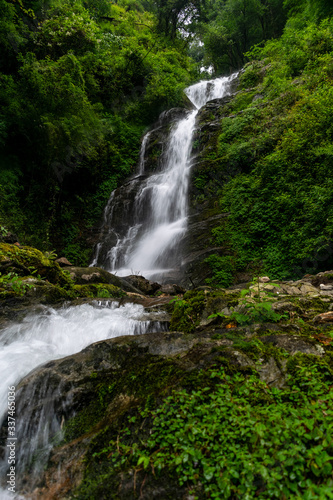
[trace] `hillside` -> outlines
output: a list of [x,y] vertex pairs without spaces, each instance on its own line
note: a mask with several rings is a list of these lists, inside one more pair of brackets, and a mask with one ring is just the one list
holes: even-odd
[[297,278],[305,274],[332,268],[332,235],[333,225],[332,184],[333,160],[332,153],[333,109],[332,76],[333,25],[331,19],[325,19],[318,24],[311,22],[301,27],[297,18],[290,20],[281,38],[267,43],[263,48],[255,47],[249,55],[251,59],[241,74],[239,90],[231,101],[224,106],[210,109],[202,119],[207,122],[219,120],[220,126],[213,135],[207,126],[198,131],[196,143],[199,167],[193,182],[194,188],[192,204],[210,202],[216,213],[225,214],[223,224],[212,229],[213,245],[225,247],[224,255],[209,256],[209,262],[215,273],[212,282],[223,286],[231,284],[233,276],[248,270],[251,274],[266,273],[275,278]]

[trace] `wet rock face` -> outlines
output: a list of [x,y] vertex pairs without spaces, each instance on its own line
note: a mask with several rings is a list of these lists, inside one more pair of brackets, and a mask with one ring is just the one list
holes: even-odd
[[[188,115],[190,111],[184,108],[173,108],[161,114],[159,119],[144,137],[136,174],[129,179],[112,193],[104,212],[104,218],[102,222],[98,239],[99,243],[94,248],[94,264],[111,269],[118,269],[124,266],[126,261],[126,254],[130,242],[144,235],[154,219],[152,212],[152,195],[153,191],[148,180],[150,175],[158,173],[166,163],[168,157],[166,152],[171,130],[175,123]],[[132,273],[140,271],[140,269],[133,269]],[[118,243],[118,250],[114,251]]]
[[[185,287],[204,284],[211,271],[204,261],[211,253],[223,253],[223,249],[216,249],[209,246],[212,228],[219,224],[219,220],[213,220],[218,214],[215,197],[217,187],[228,178],[238,172],[229,172],[222,174],[216,171],[207,160],[210,151],[215,148],[224,108],[233,95],[209,101],[198,113],[193,143],[194,156],[189,190],[188,219],[188,226],[185,236],[175,248],[167,264],[162,267],[172,269],[169,275],[164,273],[163,282],[167,284],[177,284]],[[167,146],[170,135],[170,131],[176,122],[190,114],[189,108],[174,108],[163,113],[144,138],[138,168],[138,174],[114,192],[110,199],[105,211],[104,220],[99,237],[100,242],[95,249],[96,264],[108,268],[116,269],[124,267],[129,241],[137,240],[145,233],[151,221],[149,191],[145,187],[144,182],[149,175],[159,172],[167,160]],[[201,191],[197,184],[198,176],[205,185],[205,195],[203,200],[199,200]],[[236,78],[231,85],[232,92],[238,83]],[[113,251],[118,243],[118,250]],[[136,199],[141,201],[135,204]]]

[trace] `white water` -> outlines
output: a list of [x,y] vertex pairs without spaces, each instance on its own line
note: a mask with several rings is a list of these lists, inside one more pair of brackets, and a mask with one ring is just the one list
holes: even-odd
[[[76,353],[94,342],[119,336],[145,333],[149,329],[150,321],[140,321],[145,317],[144,309],[141,305],[133,304],[126,304],[120,307],[117,302],[112,302],[108,307],[88,304],[64,309],[57,309],[45,308],[42,313],[28,316],[20,323],[14,323],[0,331],[0,422],[7,417],[7,395],[9,386],[17,386],[20,380],[36,367],[49,361]],[[41,436],[31,436],[29,446],[25,445],[25,450],[21,450],[18,435],[17,448],[17,455],[21,455],[21,461],[27,461],[34,451],[34,447],[40,446]],[[46,412],[45,418],[47,425],[43,423],[43,445],[48,451],[52,448],[48,443],[51,433],[60,424],[54,423],[52,415]],[[29,422],[25,421],[25,415],[15,414],[17,429],[29,429]],[[5,478],[7,465],[6,461],[0,464],[0,482]],[[0,499],[11,498],[8,493],[0,489]],[[48,389],[46,382],[45,392]],[[23,430],[24,434],[28,431]]]
[[[134,207],[135,213],[134,222],[123,237],[117,236],[117,242],[113,247],[108,249],[106,258],[100,262],[99,258],[102,242],[97,245],[93,265],[102,265],[108,270],[122,276],[139,273],[148,278],[163,279],[163,274],[174,267],[179,257],[179,244],[187,229],[187,200],[193,132],[195,128],[195,121],[198,110],[210,100],[223,97],[229,92],[231,82],[238,74],[208,81],[202,81],[186,89],[186,93],[196,108],[173,126],[165,152],[165,159],[162,171],[151,175],[143,181],[135,197]],[[112,230],[114,193],[112,193],[104,214],[104,225]],[[150,132],[143,137],[138,171],[140,175],[144,173],[145,154]]]
[[[141,185],[136,198],[136,209],[138,216],[134,225],[128,229],[126,238],[120,238],[116,246],[110,250],[108,260],[114,267],[110,266],[113,271],[118,269],[119,274],[128,274],[134,270],[140,271],[147,276],[165,272],[172,263],[177,245],[186,230],[187,197],[192,137],[197,109],[176,124],[171,133],[166,153],[165,169],[151,176]],[[149,325],[149,321],[139,321],[144,311],[140,305],[129,304],[119,307],[114,302],[111,308],[101,308],[85,305],[58,310],[45,308],[42,314],[26,317],[22,322],[13,324],[0,331],[0,416],[6,416],[8,387],[15,385],[34,368],[49,361],[78,352],[93,342],[122,335],[130,335],[147,332]],[[198,109],[208,100],[224,96],[228,91],[232,77],[202,82],[187,89],[187,94]],[[54,432],[54,418],[45,411],[51,427],[43,430],[42,441],[48,452],[51,446],[47,444],[50,431]],[[39,436],[32,436],[30,445],[24,450],[20,450],[23,457],[33,453],[34,447],[40,444]],[[105,223],[112,223],[114,192],[109,201],[105,214]],[[30,428],[24,416],[19,414],[15,417],[18,428]],[[140,157],[139,174],[144,172],[144,150]],[[150,207],[148,221],[139,217],[148,211],[143,209],[146,204]],[[12,498],[7,491],[0,489],[0,499]],[[1,481],[5,476],[6,460],[0,466]],[[143,142],[143,150],[149,140],[149,135]],[[98,256],[100,245],[94,262],[98,263]],[[17,451],[21,444],[17,440]],[[121,266],[116,267],[118,262],[122,262]],[[122,253],[122,260],[118,259]]]

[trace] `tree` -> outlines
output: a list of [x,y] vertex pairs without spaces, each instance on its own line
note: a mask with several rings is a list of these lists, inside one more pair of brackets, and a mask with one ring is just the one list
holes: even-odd
[[233,71],[243,66],[245,62],[245,53],[255,44],[267,39],[280,35],[285,23],[285,17],[283,9],[282,0],[214,0],[210,3],[211,9],[211,13],[207,7],[208,17],[208,23],[202,24],[201,29],[202,35],[206,50],[207,58],[207,65],[212,64],[216,71],[222,72],[228,70]]
[[202,14],[205,3],[205,0],[154,0],[153,4],[155,13],[157,17],[157,28],[158,32],[162,32],[166,37],[173,39],[176,37],[177,33],[183,30],[187,31],[191,24],[193,24],[199,19]]

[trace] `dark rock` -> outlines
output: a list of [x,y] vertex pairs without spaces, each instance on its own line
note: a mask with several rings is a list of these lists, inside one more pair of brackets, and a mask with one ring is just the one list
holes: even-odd
[[7,233],[0,236],[0,242],[8,243],[10,244],[14,244],[19,243],[18,237],[14,233],[8,232]]
[[309,275],[309,279],[313,285],[318,287],[321,284],[327,285],[328,284],[333,284],[333,270],[327,270],[329,271],[321,272],[313,276]]
[[165,284],[160,287],[160,291],[165,294],[173,295],[180,294],[184,294],[186,290],[182,287],[178,285],[174,284]]
[[139,290],[146,295],[152,295],[161,288],[161,284],[146,279],[142,276],[136,275],[132,275],[124,277],[124,280],[135,287],[135,288]]
[[99,283],[110,284],[120,288],[125,291],[135,293],[141,294],[142,292],[131,284],[125,278],[119,277],[101,268],[97,267],[89,267],[85,268],[72,266],[65,269],[68,270],[72,279],[76,285],[99,284]]
[[323,350],[319,345],[310,343],[309,339],[294,335],[294,336],[289,335],[285,334],[280,335],[271,335],[262,337],[261,340],[264,343],[272,343],[273,345],[286,351],[293,355],[297,353],[309,354],[316,355],[323,355]]
[[96,267],[86,267],[88,268],[71,266],[67,270],[69,271],[71,278],[76,284],[80,285],[96,283],[102,283],[111,284],[116,286],[121,287],[121,283],[120,279],[116,276],[108,272],[103,269]]

